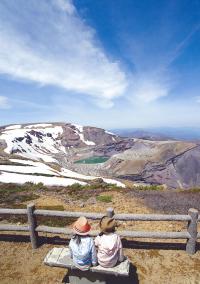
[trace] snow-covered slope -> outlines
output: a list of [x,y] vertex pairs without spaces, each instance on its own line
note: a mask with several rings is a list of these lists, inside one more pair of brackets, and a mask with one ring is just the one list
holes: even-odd
[[81,141],[87,145],[91,145],[89,146],[94,145],[95,145],[95,142],[84,139],[84,135],[83,126],[78,125],[74,125],[75,127],[74,131],[78,134],[76,135],[79,135]]
[[[37,183],[41,182],[46,185],[68,186],[76,183],[84,185],[89,181],[99,178],[100,177],[89,176],[83,175],[64,168],[61,169],[61,171],[56,170],[49,166],[43,163],[28,160],[14,159],[10,159],[10,162],[13,162],[13,165],[0,165],[0,171],[1,173],[0,178],[0,182],[11,183],[19,183],[30,182]],[[115,184],[118,186],[124,187],[124,184],[120,182],[113,179],[103,178],[103,182],[110,184]]]
[[18,153],[17,154],[27,158],[31,158],[32,159],[37,160],[41,159],[46,162],[56,162],[56,160],[51,156],[61,151],[65,152],[65,148],[62,146],[61,141],[59,137],[63,132],[62,126],[49,127],[43,128],[39,128],[35,127],[30,130],[25,127],[23,128],[16,128],[14,125],[13,128],[6,127],[2,133],[0,139],[5,140],[7,145],[6,149],[3,150],[7,153],[10,154]]
[[117,141],[117,137],[113,134],[107,133],[105,130],[93,127],[84,127],[79,125],[67,124],[44,124],[40,124],[22,125],[13,125],[1,128],[0,133],[0,140],[5,141],[7,147],[3,150],[8,154],[16,154],[30,159],[37,160],[42,160],[45,162],[53,162],[57,163],[56,154],[60,153],[62,154],[66,154],[66,150],[73,148],[81,148],[101,145],[114,142],[113,140]]
[[[3,163],[0,158],[0,182],[15,182],[23,183],[28,181],[36,183],[41,182],[47,185],[61,185],[66,186],[74,183],[85,184],[90,181],[100,177],[98,176],[89,176],[72,171],[64,166],[63,168],[63,160],[69,160],[70,153],[74,154],[79,149],[85,149],[89,151],[98,144],[104,143],[105,141],[109,142],[113,140],[114,134],[108,134],[104,130],[91,127],[85,127],[78,125],[57,123],[59,124],[42,123],[23,125],[12,125],[0,128],[0,149],[7,157],[7,162]],[[115,184],[119,186],[125,186],[120,182],[112,179],[104,178],[104,182]],[[16,158],[16,155],[23,157],[23,159]],[[101,139],[100,143],[99,143],[99,131]]]
[[87,184],[86,182],[82,182],[78,180],[67,178],[52,177],[38,176],[29,175],[21,174],[10,173],[6,172],[2,172],[0,176],[0,182],[5,183],[18,183],[22,184],[27,182],[31,182],[36,184],[39,183],[43,183],[44,185],[53,186],[53,185],[58,186],[69,186],[77,183],[82,185],[86,185]]

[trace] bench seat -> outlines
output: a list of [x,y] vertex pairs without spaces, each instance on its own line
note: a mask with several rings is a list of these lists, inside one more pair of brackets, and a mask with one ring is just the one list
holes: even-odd
[[[58,248],[56,247],[49,251],[44,260],[44,264],[49,265],[47,266],[52,266],[65,268],[73,270],[78,269],[74,264],[70,256],[69,249],[67,248]],[[125,260],[114,267],[112,268],[103,268],[103,267],[99,265],[94,267],[91,267],[90,270],[92,272],[96,272],[106,274],[111,274],[117,276],[129,276],[129,271],[130,263],[128,259]]]

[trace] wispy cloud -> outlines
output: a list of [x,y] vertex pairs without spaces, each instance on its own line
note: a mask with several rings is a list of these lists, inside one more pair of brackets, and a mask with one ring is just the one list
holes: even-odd
[[158,73],[157,75],[149,73],[141,72],[142,73],[135,74],[133,77],[133,82],[130,87],[129,92],[129,100],[133,102],[137,102],[146,104],[157,100],[162,97],[164,97],[168,95],[170,91],[171,85],[171,83],[166,74],[162,73]]
[[182,39],[184,40],[180,41],[172,52],[172,54],[171,54],[167,65],[169,66],[171,64],[181,55],[181,53],[190,41],[191,39],[195,34],[197,32],[200,30],[200,24],[198,24]]
[[0,96],[0,109],[9,109],[11,106],[9,102],[9,99],[5,96]]
[[43,85],[54,85],[65,89],[73,93],[85,94],[94,98],[94,101],[102,105],[112,105],[112,100],[124,93],[127,83],[125,74],[122,70],[120,64],[107,56],[103,48],[96,38],[95,31],[86,24],[84,20],[80,18],[72,1],[68,0],[60,0],[42,1],[38,4],[33,0],[31,1],[21,0],[20,4],[13,0],[9,1],[3,0],[0,3],[0,73],[9,75],[16,79],[21,79],[33,81]]
[[173,68],[174,61],[183,55],[183,53],[190,43],[193,37],[200,29],[200,24],[195,24],[187,34],[183,28],[178,27],[174,24],[172,29],[171,23],[164,26],[165,33],[163,33],[163,29],[161,25],[154,26],[154,33],[145,33],[144,35],[138,34],[131,38],[128,34],[125,38],[126,46],[126,51],[134,67],[133,73],[129,78],[129,84],[128,97],[131,102],[143,104],[148,104],[170,95],[175,87],[179,84],[178,79],[178,73]]
[[196,96],[195,99],[196,102],[200,104],[200,96]]
[[73,4],[72,0],[54,0],[55,5],[59,6],[62,10],[70,14],[76,13],[75,12],[76,10]]

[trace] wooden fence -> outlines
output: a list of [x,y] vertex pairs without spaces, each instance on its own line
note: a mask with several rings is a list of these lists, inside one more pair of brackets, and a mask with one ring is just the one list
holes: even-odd
[[[186,248],[186,252],[189,254],[194,254],[196,251],[197,240],[200,239],[200,234],[197,229],[198,221],[200,221],[200,217],[197,209],[189,209],[188,215],[178,215],[156,214],[115,214],[113,208],[108,208],[105,214],[96,213],[74,212],[61,211],[45,210],[40,210],[36,209],[34,204],[29,204],[26,209],[14,209],[0,208],[0,215],[26,215],[28,220],[28,225],[0,224],[0,231],[22,231],[30,233],[30,238],[33,250],[37,248],[39,238],[38,233],[42,232],[59,234],[72,235],[72,229],[68,228],[52,227],[40,225],[37,225],[37,216],[72,218],[76,218],[83,215],[89,219],[98,220],[105,216],[113,217],[117,220],[122,221],[187,221],[187,231],[178,232],[174,232],[134,231],[118,231],[119,235],[123,237],[136,238],[170,239],[187,239]],[[98,231],[92,231],[90,234],[94,236],[98,234]]]

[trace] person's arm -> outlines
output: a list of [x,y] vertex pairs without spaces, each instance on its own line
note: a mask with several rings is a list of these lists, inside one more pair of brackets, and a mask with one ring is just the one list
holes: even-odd
[[91,256],[92,261],[92,265],[95,266],[97,265],[97,255],[95,245],[93,239],[92,241]]
[[70,257],[73,258],[73,255],[71,247],[71,241],[70,239],[69,248]]
[[125,257],[123,253],[123,248],[120,248],[119,251],[119,262],[123,262],[125,259]]
[[121,239],[119,239],[119,262],[123,262],[125,259],[125,255],[124,257],[123,251]]
[[99,245],[99,236],[97,236],[94,241],[95,246],[98,247]]

